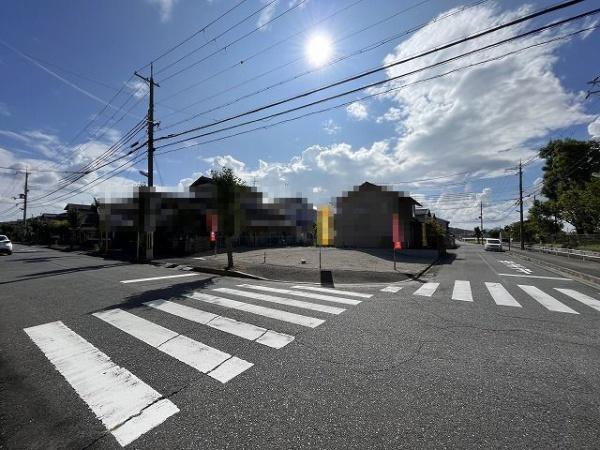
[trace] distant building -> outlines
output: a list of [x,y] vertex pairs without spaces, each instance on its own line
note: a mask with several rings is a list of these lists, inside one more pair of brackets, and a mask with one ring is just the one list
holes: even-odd
[[[334,217],[335,235],[335,246],[340,247],[393,248],[395,238],[399,240],[401,248],[412,248],[421,246],[419,238],[419,223],[415,217],[415,206],[421,206],[417,201],[401,192],[391,190],[371,183],[366,182],[337,198],[336,203],[336,212]],[[395,232],[393,226],[397,227]]]

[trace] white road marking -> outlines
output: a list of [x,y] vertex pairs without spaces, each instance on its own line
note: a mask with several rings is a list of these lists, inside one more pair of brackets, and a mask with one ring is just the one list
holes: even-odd
[[294,336],[289,335],[271,330],[248,323],[221,316],[177,303],[161,299],[144,303],[145,305],[194,322],[199,323],[224,332],[274,348],[281,348],[294,340]]
[[504,306],[521,307],[521,306],[514,298],[504,287],[501,283],[485,282],[486,288],[487,288],[495,303],[498,305]]
[[421,286],[418,290],[413,293],[413,295],[426,296],[430,297],[434,294],[437,289],[439,285],[439,283],[435,283],[431,282],[432,283],[426,283]]
[[454,300],[466,301],[473,302],[473,300],[470,282],[462,280],[456,280],[454,284],[453,292],[451,298]]
[[311,286],[295,285],[291,288],[296,289],[310,290],[312,291],[344,295],[357,297],[364,298],[371,298],[373,294],[368,294],[350,291],[334,289],[332,288],[326,288]]
[[242,284],[237,287],[244,287],[250,289],[283,294],[293,295],[302,297],[327,301],[336,303],[354,305],[360,304],[361,300],[357,300],[340,297],[336,297],[329,295],[320,294],[309,292],[305,292],[297,291],[286,289],[275,288],[259,285]]
[[[239,359],[229,354],[199,342],[125,311],[120,309],[113,309],[106,311],[95,313],[93,315],[146,343],[166,354],[220,381],[217,377],[211,375],[211,371],[230,359]],[[244,361],[245,365],[240,363],[235,367],[245,367],[244,371],[253,365]]]
[[125,280],[119,281],[124,284],[143,282],[147,281],[151,281],[167,279],[183,278],[184,277],[198,276],[200,274],[196,273],[185,273],[187,274],[183,274],[164,276],[146,278],[134,279]]
[[597,300],[591,297],[574,290],[570,289],[554,288],[558,291],[596,310],[600,311],[600,301]]
[[169,417],[180,411],[169,399],[163,399],[161,394],[142,381],[129,371],[115,364],[109,357],[73,331],[60,321],[23,329],[104,425],[122,446],[128,445],[143,434],[162,423]]
[[578,312],[565,305],[546,293],[534,286],[524,285],[518,285],[520,288],[541,304],[548,309],[553,311],[569,313],[574,314],[579,314]]
[[230,294],[264,301],[284,305],[333,314],[340,314],[346,310],[343,308],[336,307],[292,299],[253,292],[249,292],[236,289],[224,288],[217,288],[212,291]]
[[199,260],[205,260],[205,258],[203,257],[195,257],[192,259]]
[[519,272],[521,272],[525,274],[531,274],[532,270],[527,268],[524,266],[511,260],[499,260],[497,261],[505,265],[509,268],[511,268]]
[[527,278],[546,279],[551,280],[568,281],[572,281],[572,279],[568,278],[557,277],[545,276],[530,275],[518,274],[514,274],[498,273],[499,276],[518,277]]
[[396,293],[402,289],[402,287],[398,286],[388,286],[384,288],[379,291],[384,292]]
[[303,326],[314,328],[325,322],[325,320],[279,310],[232,300],[225,298],[197,292],[194,292],[190,295],[185,295],[186,297],[220,306],[226,308],[235,309],[270,318]]

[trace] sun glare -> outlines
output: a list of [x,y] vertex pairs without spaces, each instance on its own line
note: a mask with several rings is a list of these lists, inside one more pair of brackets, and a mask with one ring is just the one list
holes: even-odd
[[305,53],[306,51],[306,56],[310,64],[317,67],[323,65],[329,61],[333,52],[332,43],[328,36],[319,34],[310,37],[306,44]]

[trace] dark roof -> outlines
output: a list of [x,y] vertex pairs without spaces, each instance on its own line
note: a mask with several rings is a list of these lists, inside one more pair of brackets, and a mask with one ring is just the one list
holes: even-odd
[[80,204],[70,203],[65,206],[64,210],[74,209],[81,210],[91,210],[93,206],[85,204]]
[[199,178],[190,185],[190,187],[201,186],[199,185],[209,184],[213,184],[213,179],[209,177],[204,176],[200,176]]

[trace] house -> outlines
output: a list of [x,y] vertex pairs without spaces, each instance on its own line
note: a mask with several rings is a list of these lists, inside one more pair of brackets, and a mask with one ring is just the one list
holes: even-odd
[[366,182],[336,199],[336,211],[334,217],[335,236],[334,241],[336,247],[388,248],[392,248],[395,241],[400,242],[401,248],[409,248],[420,247],[420,243],[418,238],[419,224],[415,217],[415,206],[421,206],[417,201],[401,192],[391,190],[371,183]]

